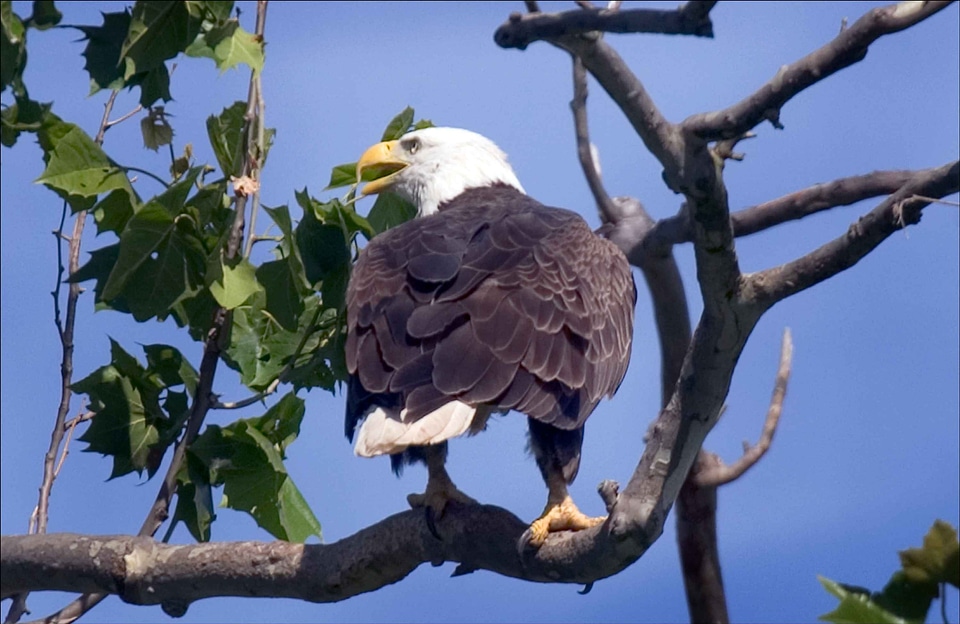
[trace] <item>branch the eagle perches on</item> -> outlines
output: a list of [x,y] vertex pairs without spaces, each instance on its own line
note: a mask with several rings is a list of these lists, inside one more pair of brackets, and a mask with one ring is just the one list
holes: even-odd
[[[330,545],[252,542],[163,545],[149,537],[58,534],[3,537],[0,558],[3,598],[33,589],[116,594],[132,604],[161,604],[171,615],[182,615],[191,601],[214,596],[292,597],[315,602],[338,601],[400,580],[423,563],[459,562],[455,576],[481,569],[536,582],[592,583],[629,567],[656,541],[695,464],[697,487],[714,488],[726,478],[700,460],[703,441],[719,417],[739,355],[761,315],[779,301],[850,268],[893,233],[919,221],[922,210],[930,201],[960,191],[960,162],[924,170],[879,172],[827,183],[731,214],[721,172],[734,142],[765,121],[778,125],[780,110],[792,97],[841,69],[863,59],[870,44],[882,36],[908,28],[947,6],[946,2],[904,3],[872,10],[818,50],[783,68],[764,86],[728,109],[696,115],[676,124],[665,119],[637,77],[597,31],[664,32],[663,24],[673,24],[675,34],[712,34],[709,12],[713,2],[694,3],[634,22],[612,13],[576,11],[513,17],[499,28],[494,38],[502,46],[522,48],[540,39],[571,53],[575,62],[574,112],[581,159],[611,238],[644,273],[653,298],[663,356],[663,409],[648,431],[646,446],[632,477],[620,491],[606,481],[602,491],[610,518],[597,528],[551,536],[539,551],[520,553],[516,545],[527,525],[508,511],[491,505],[467,506],[452,503],[436,526],[440,540],[431,533],[421,511],[403,511]],[[646,147],[662,163],[665,183],[685,199],[678,215],[655,222],[635,199],[608,197],[593,163],[585,121],[585,70],[591,74],[623,111]],[[796,260],[752,274],[740,272],[734,238],[839,206],[882,195],[887,197],[834,240]],[[686,241],[694,245],[703,314],[691,335],[686,305],[671,247]],[[784,386],[791,345],[785,334],[778,387]],[[773,432],[768,426],[758,446],[768,444]],[[756,460],[745,458],[729,469],[736,471]],[[781,391],[772,400],[771,412],[780,410]]]

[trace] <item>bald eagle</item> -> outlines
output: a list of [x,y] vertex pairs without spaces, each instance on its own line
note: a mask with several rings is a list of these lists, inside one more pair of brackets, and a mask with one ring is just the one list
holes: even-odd
[[391,190],[415,204],[419,217],[378,235],[361,251],[348,284],[346,358],[349,374],[345,428],[358,456],[390,455],[395,473],[408,463],[423,461],[429,470],[426,492],[407,498],[412,506],[423,506],[439,518],[449,500],[476,503],[455,487],[444,467],[449,438],[483,430],[490,413],[515,410],[528,416],[529,445],[548,488],[548,504],[527,533],[528,544],[540,546],[551,531],[588,529],[605,519],[585,517],[573,503],[566,488],[577,476],[585,423],[602,397],[616,393],[629,363],[636,289],[627,260],[615,245],[593,233],[580,216],[568,210],[548,207],[527,196],[502,151],[493,142],[473,132],[451,128],[427,128],[369,147],[357,164],[358,177],[370,167],[389,174],[364,185],[361,196]]

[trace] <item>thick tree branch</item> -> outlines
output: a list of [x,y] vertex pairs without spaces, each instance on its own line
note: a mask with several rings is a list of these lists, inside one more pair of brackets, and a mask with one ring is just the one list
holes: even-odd
[[790,329],[785,329],[782,340],[780,358],[773,393],[760,437],[756,445],[751,446],[748,442],[744,442],[744,453],[737,461],[730,465],[725,465],[719,458],[704,465],[692,477],[700,488],[715,488],[736,480],[757,463],[765,455],[772,443],[781,415],[792,365],[793,345]]
[[929,198],[940,198],[960,191],[960,162],[955,161],[941,167],[919,172],[896,192],[852,225],[846,233],[797,260],[745,277],[742,295],[745,302],[767,308],[779,301],[825,280],[853,266],[894,232],[919,222],[922,209],[930,203]]
[[776,127],[781,128],[779,117],[782,106],[801,91],[839,71],[862,60],[866,56],[869,46],[880,37],[901,31],[929,17],[949,5],[949,1],[905,2],[871,10],[849,27],[843,30],[829,43],[792,64],[783,66],[771,80],[745,99],[723,110],[691,116],[682,123],[683,130],[708,141],[732,138],[750,130],[766,119]]
[[[512,13],[507,22],[500,26],[494,34],[494,41],[501,47],[523,49],[535,41],[555,38],[567,35],[581,35],[598,32],[623,33],[652,33],[672,35],[688,35],[713,38],[713,27],[709,15],[710,6],[699,6],[691,9],[664,10],[648,9],[609,9],[585,8],[558,13],[531,12],[526,14]],[[711,5],[716,3],[702,2],[694,5]]]

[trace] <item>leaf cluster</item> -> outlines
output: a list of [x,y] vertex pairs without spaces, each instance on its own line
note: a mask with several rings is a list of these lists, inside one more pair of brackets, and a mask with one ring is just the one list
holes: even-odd
[[[241,209],[232,184],[243,176],[245,162],[264,162],[275,132],[265,128],[262,145],[253,140],[248,103],[239,101],[208,117],[205,128],[217,165],[195,164],[189,145],[167,175],[147,174],[164,185],[158,194],[143,196],[128,175],[131,168],[117,162],[84,129],[55,115],[50,105],[31,101],[22,82],[27,28],[42,30],[62,20],[52,2],[34,2],[34,15],[23,21],[13,13],[9,2],[2,2],[3,86],[12,88],[13,100],[2,112],[2,144],[11,147],[23,132],[36,134],[46,167],[36,181],[57,194],[78,217],[93,216],[98,239],[106,240],[67,281],[71,283],[91,283],[96,310],[128,315],[138,322],[171,319],[197,342],[208,340],[217,318],[226,318],[218,340],[219,361],[237,372],[241,382],[262,402],[283,384],[287,392],[261,415],[203,429],[187,449],[176,476],[177,500],[170,531],[181,521],[198,541],[210,540],[214,518],[213,491],[222,488],[221,506],[242,511],[277,538],[298,541],[322,534],[320,524],[283,465],[288,448],[298,436],[305,409],[299,391],[316,387],[333,392],[346,377],[343,349],[345,290],[361,242],[413,216],[413,207],[396,197],[382,197],[366,219],[355,212],[355,164],[347,197],[321,201],[304,189],[293,193],[302,218],[295,222],[288,206],[262,207],[278,235],[252,239],[275,242],[270,258],[261,262],[227,251]],[[168,62],[180,55],[212,58],[221,72],[243,62],[259,73],[263,63],[263,43],[240,27],[230,2],[137,1],[131,10],[104,14],[100,26],[70,26],[84,33],[84,56],[93,94],[101,90],[140,89],[140,102],[146,111],[140,123],[146,147],[155,150],[174,141],[168,113],[154,102],[170,100]],[[188,419],[218,397],[197,397],[203,376],[176,347],[160,344],[142,346],[144,361],[110,338],[111,360],[72,385],[73,391],[87,396],[93,419],[81,437],[86,449],[112,459],[111,479],[134,473],[152,479],[172,446],[183,437]],[[430,122],[413,122],[413,108],[407,108],[390,121],[382,136],[386,141]],[[343,174],[347,166],[335,168],[331,181]]]
[[822,577],[818,578],[826,590],[841,601],[835,610],[823,615],[818,619],[836,624],[852,624],[881,622],[895,624],[924,622],[932,602],[936,598],[944,599],[942,593],[947,583],[960,589],[960,546],[956,529],[943,520],[936,520],[924,539],[922,547],[900,551],[901,569],[894,573],[882,591],[872,592],[865,588],[836,582]]

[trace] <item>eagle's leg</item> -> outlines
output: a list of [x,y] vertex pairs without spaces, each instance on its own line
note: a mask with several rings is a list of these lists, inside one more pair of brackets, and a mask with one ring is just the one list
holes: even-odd
[[575,479],[579,467],[580,449],[582,444],[583,428],[570,431],[561,430],[541,423],[533,419],[529,419],[530,429],[530,445],[542,474],[548,488],[548,500],[543,512],[530,526],[522,538],[522,542],[535,548],[539,548],[551,532],[587,529],[598,525],[605,521],[606,517],[589,517],[582,513],[574,503],[568,492],[567,485]]
[[446,442],[440,444],[420,447],[410,447],[409,451],[417,448],[427,466],[428,476],[426,491],[422,494],[409,494],[407,499],[412,508],[426,507],[431,517],[437,519],[441,518],[449,501],[455,501],[465,504],[478,504],[477,501],[468,496],[455,487],[445,468],[447,449]]

